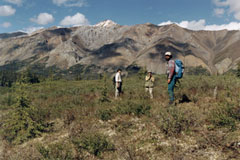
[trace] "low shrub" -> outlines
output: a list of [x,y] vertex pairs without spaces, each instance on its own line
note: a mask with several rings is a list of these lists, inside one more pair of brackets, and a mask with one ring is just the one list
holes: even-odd
[[147,104],[143,103],[145,102],[139,103],[138,103],[130,101],[125,101],[123,102],[118,104],[116,108],[116,112],[122,114],[133,114],[137,116],[144,115],[148,115],[150,114],[151,106]]
[[196,67],[190,67],[186,68],[187,71],[185,72],[189,75],[208,75],[209,77],[210,73],[207,69],[202,67],[203,66],[198,66]]
[[63,118],[65,126],[69,126],[76,118],[74,110],[72,110],[68,109],[68,111],[67,109],[63,115]]
[[97,116],[97,117],[104,121],[105,121],[109,120],[113,118],[114,111],[111,109],[100,109],[99,111],[98,109]]
[[38,117],[36,107],[32,106],[30,100],[24,95],[22,95],[17,98],[17,102],[15,105],[13,110],[7,115],[6,114],[6,119],[3,121],[2,132],[4,139],[13,144],[20,144],[28,140],[28,139],[36,137],[40,135],[44,130],[45,126],[42,120]]
[[103,80],[103,87],[99,90],[101,90],[101,92],[100,96],[98,100],[100,103],[109,102],[110,102],[110,100],[108,96],[108,86],[107,82],[108,84],[107,79],[107,77],[108,76],[104,75]]
[[237,119],[239,122],[240,118],[239,113],[240,112],[240,108],[238,107],[236,107],[232,104],[221,104],[215,109],[211,112],[210,113],[209,117],[210,121],[214,126],[215,128],[219,128],[224,127],[229,128],[231,130],[235,130],[236,128],[236,123]]
[[101,134],[97,133],[84,133],[78,137],[73,138],[72,142],[77,148],[79,152],[82,152],[82,150],[85,150],[90,153],[96,156],[100,156],[102,152],[109,151],[113,151],[114,149],[114,145],[110,142],[108,141],[107,137]]
[[237,74],[236,72],[237,77],[240,77],[240,63],[238,63],[237,70]]
[[44,159],[57,160],[73,160],[77,158],[75,154],[74,156],[74,150],[71,144],[72,143],[66,142],[58,142],[45,146],[41,144],[39,144],[37,145],[37,149],[41,155],[42,155]]
[[170,136],[174,136],[179,135],[181,132],[186,131],[187,131],[191,128],[189,127],[194,125],[194,120],[189,117],[182,111],[174,106],[173,106],[167,109],[162,109],[160,113],[160,115],[159,126],[161,130],[165,135]]
[[9,93],[7,94],[3,97],[2,104],[9,107],[10,106],[11,106],[16,103],[16,100],[12,93]]

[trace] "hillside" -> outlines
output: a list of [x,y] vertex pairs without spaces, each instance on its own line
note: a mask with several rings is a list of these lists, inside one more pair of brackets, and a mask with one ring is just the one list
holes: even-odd
[[[100,80],[91,80],[69,81],[61,80],[55,81],[49,80],[36,84],[16,84],[13,88],[0,87],[0,160],[7,160],[47,160],[51,159],[70,160],[96,160],[100,159],[111,160],[115,159],[130,160],[177,160],[181,159],[188,160],[240,160],[240,109],[239,105],[240,79],[233,76],[186,76],[181,80],[181,84],[176,86],[176,105],[169,106],[166,82],[166,76],[157,76],[154,91],[154,99],[150,100],[149,96],[144,91],[144,76],[139,75],[131,77],[124,78],[123,85],[124,94],[121,99],[115,100],[111,78],[104,77]],[[214,95],[214,89],[217,94]]]
[[4,33],[0,34],[0,39],[6,39],[14,37],[18,37],[28,35],[26,33],[22,32],[16,32],[12,33]]
[[186,67],[195,67],[200,65],[208,70],[213,74],[219,73],[221,74],[233,68],[236,68],[236,64],[240,61],[239,47],[240,41],[240,31],[229,31],[225,30],[219,31],[193,31],[182,28],[174,24],[163,26],[157,26],[149,23],[130,26],[122,26],[108,20],[92,26],[84,26],[69,28],[60,28],[54,27],[47,29],[43,29],[29,35],[18,37],[14,37],[0,40],[0,64],[3,68],[12,64],[21,63],[19,70],[23,67],[34,65],[42,66],[42,70],[50,67],[54,67],[64,71],[78,66],[92,66],[91,71],[101,73],[104,71],[112,72],[120,67],[124,69],[136,66],[146,67],[156,73],[165,73],[165,67],[164,52],[169,51],[174,52],[174,58],[178,58],[183,60]]

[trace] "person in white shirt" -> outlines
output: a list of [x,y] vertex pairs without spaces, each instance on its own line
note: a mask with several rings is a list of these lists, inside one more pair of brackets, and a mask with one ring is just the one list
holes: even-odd
[[118,69],[116,74],[115,77],[115,85],[116,83],[115,88],[115,98],[119,97],[122,92],[122,82],[121,73],[121,69]]

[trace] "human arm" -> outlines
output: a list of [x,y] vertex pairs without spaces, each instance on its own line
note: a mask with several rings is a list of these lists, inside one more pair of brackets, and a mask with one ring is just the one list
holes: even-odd
[[150,80],[151,77],[147,75],[145,78],[146,81]]
[[151,77],[151,81],[154,82],[155,80],[155,78],[153,77]]
[[168,68],[169,72],[168,77],[168,82],[169,84],[171,80],[175,73],[175,62],[172,60],[171,59],[168,63]]
[[171,80],[172,79],[168,79],[168,84],[170,84]]

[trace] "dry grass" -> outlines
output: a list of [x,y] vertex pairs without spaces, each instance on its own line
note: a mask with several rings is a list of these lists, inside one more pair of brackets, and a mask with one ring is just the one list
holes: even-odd
[[[52,124],[52,128],[46,133],[42,133],[40,137],[33,139],[29,139],[21,145],[10,145],[7,141],[3,139],[0,147],[0,151],[4,158],[17,159],[27,159],[32,156],[35,159],[47,159],[51,158],[68,159],[161,159],[239,159],[240,147],[240,115],[240,80],[232,76],[186,76],[181,81],[181,85],[178,84],[175,91],[176,99],[176,106],[168,106],[168,98],[166,81],[165,76],[158,76],[156,79],[156,85],[154,89],[154,99],[150,100],[148,96],[144,91],[144,82],[135,77],[124,78],[123,88],[124,92],[120,100],[114,100],[114,88],[110,78],[106,81],[102,80],[62,81],[45,82],[27,86],[26,91],[31,99],[32,105],[38,108],[39,116],[42,116],[45,123]],[[14,92],[5,88],[1,92],[0,99],[1,111],[7,112],[12,109],[11,104],[14,104]],[[92,135],[98,135],[103,143],[97,145]],[[218,89],[216,99],[213,94],[216,85]],[[110,150],[108,147],[104,148],[106,144],[110,144]],[[19,153],[32,153],[30,154],[23,154],[19,157]],[[1,151],[2,147],[9,152]],[[106,97],[107,101],[103,101]],[[63,154],[55,154],[59,152]]]

